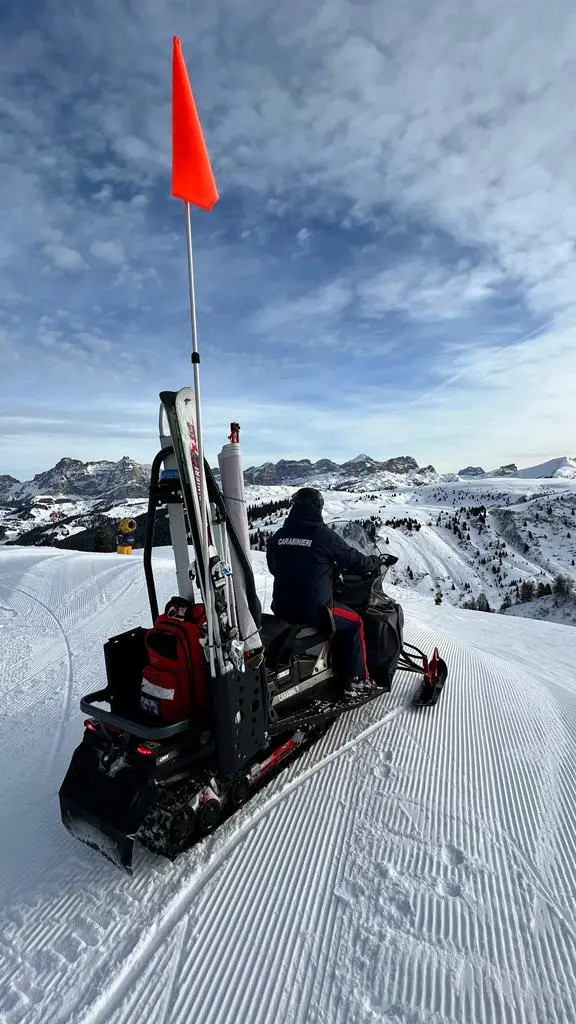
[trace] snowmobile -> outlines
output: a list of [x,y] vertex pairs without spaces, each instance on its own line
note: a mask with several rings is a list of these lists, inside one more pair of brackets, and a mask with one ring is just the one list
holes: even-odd
[[[338,669],[332,613],[327,607],[317,626],[290,624],[260,610],[251,563],[238,425],[232,423],[230,437],[219,456],[221,487],[205,460],[200,460],[192,388],[160,393],[160,448],[151,469],[143,563],[153,626],[134,628],[109,639],[104,646],[106,686],[81,698],[80,707],[86,716],[82,741],[75,751],[59,792],[62,821],[71,833],[131,873],[135,840],[152,852],[173,859],[216,828],[274,774],[308,747],[341,715],[389,691],[395,671],[401,668],[422,676],[414,705],[435,705],[447,676],[447,667],[436,650],[431,658],[402,641],[403,609],[382,590],[382,581],[395,556],[382,556],[382,569],[368,577],[342,573],[334,582],[338,600],[359,611],[364,621],[370,671],[375,684],[368,693],[347,695]],[[179,591],[160,613],[152,560],[157,511],[167,509]],[[348,522],[342,529],[346,540],[367,552],[375,549],[362,529]]]

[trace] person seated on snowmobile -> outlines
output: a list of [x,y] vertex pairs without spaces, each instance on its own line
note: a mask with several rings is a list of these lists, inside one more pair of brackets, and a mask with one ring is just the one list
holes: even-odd
[[324,500],[320,491],[312,487],[302,487],[291,497],[291,509],[283,527],[269,539],[266,550],[268,567],[274,578],[272,612],[290,623],[302,623],[318,628],[321,608],[328,605],[332,610],[339,639],[339,652],[346,679],[345,690],[352,692],[370,690],[375,684],[370,680],[367,666],[363,624],[360,616],[351,609],[333,600],[333,577],[335,569],[366,575],[380,569],[381,559],[375,556],[365,556],[349,545],[335,532],[325,525],[322,516]]

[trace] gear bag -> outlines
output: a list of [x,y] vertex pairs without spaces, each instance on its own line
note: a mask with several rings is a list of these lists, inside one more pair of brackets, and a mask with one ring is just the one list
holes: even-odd
[[402,607],[385,593],[373,593],[369,604],[362,615],[364,626],[368,668],[371,677],[378,685],[390,688],[402,652],[404,616]]
[[204,710],[207,706],[207,676],[204,652],[200,642],[203,637],[206,619],[204,606],[200,604],[191,604],[180,598],[172,598],[166,607],[165,613],[158,616],[153,627],[147,631],[145,638],[146,658],[140,692],[140,706],[142,711],[159,717],[163,722],[174,723],[190,717],[197,710]]

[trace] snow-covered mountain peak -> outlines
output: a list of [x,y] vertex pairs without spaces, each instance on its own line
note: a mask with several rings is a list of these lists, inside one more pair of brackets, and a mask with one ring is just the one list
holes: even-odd
[[535,466],[518,471],[517,475],[521,478],[533,479],[542,478],[555,478],[576,479],[576,458],[564,457],[560,457]]
[[21,483],[14,481],[0,492],[4,498],[17,501],[43,494],[63,497],[86,497],[106,499],[119,499],[145,497],[148,491],[149,468],[135,462],[126,455],[117,462],[107,460],[93,461],[85,463],[78,459],[67,457],[61,458],[52,469],[36,474],[32,480]]
[[8,474],[0,474],[0,499],[10,499],[11,496],[16,488],[20,485],[20,481],[16,478]]
[[486,472],[480,467],[469,466],[459,471],[457,475],[462,479],[483,478],[497,478],[544,479],[576,479],[576,458],[564,456],[555,458],[534,466],[519,469],[515,463],[510,463],[493,470]]

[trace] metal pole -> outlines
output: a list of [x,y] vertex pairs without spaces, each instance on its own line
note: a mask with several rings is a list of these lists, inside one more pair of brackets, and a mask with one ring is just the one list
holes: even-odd
[[[193,369],[196,426],[198,447],[200,493],[200,512],[201,516],[200,533],[203,548],[205,612],[206,610],[211,675],[215,676],[214,639],[214,629],[209,561],[209,520],[204,467],[204,453],[200,393],[200,361],[198,345],[192,239],[190,202],[184,201],[185,211],[189,294],[192,344],[191,358]],[[195,481],[191,481],[191,485],[195,487]]]

